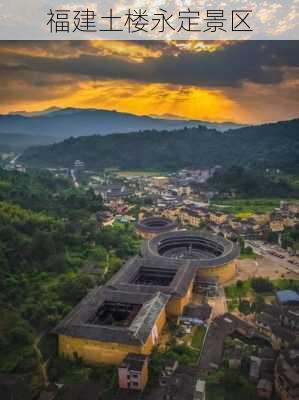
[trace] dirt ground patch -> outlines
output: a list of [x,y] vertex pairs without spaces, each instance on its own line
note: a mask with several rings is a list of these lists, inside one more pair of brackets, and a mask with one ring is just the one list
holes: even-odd
[[[245,259],[243,260],[238,260],[237,265],[237,273],[234,281],[240,280],[244,281],[253,277],[267,277],[273,280],[282,278],[289,279],[299,279],[299,273],[291,272],[286,265],[283,265],[283,263],[274,262],[270,259],[262,256],[257,256],[256,260]],[[231,284],[232,282],[228,283]]]

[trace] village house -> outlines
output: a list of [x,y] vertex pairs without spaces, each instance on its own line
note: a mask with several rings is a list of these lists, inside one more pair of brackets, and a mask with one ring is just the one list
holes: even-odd
[[282,210],[294,215],[298,215],[299,213],[299,203],[291,203],[283,201],[281,201],[280,208]]
[[199,214],[199,213],[192,209],[185,207],[187,208],[182,208],[180,211],[180,222],[184,225],[189,225],[195,227],[199,227],[200,224],[202,220],[200,215]]
[[276,362],[275,371],[275,388],[277,393],[281,400],[297,400],[299,397],[299,350],[291,349],[281,352]]
[[287,309],[281,316],[281,321],[282,325],[290,329],[299,330],[299,309],[291,310],[293,309]]
[[147,217],[151,217],[150,216],[155,214],[155,209],[152,207],[141,207],[138,215],[138,220],[141,220]]
[[174,207],[167,207],[163,212],[163,216],[169,219],[174,222],[177,222],[179,219],[180,208]]
[[148,381],[148,357],[140,354],[128,354],[122,362],[118,369],[119,388],[123,389],[129,389],[143,391]]
[[198,379],[195,386],[195,391],[194,395],[193,400],[204,400],[206,399],[205,392],[206,394],[205,385],[206,387],[205,381]]
[[113,225],[114,221],[114,218],[112,213],[108,211],[100,211],[96,213],[96,220],[100,227],[101,226],[109,226]]
[[250,362],[249,379],[251,383],[257,384],[259,380],[260,374],[260,369],[262,360],[258,357],[252,356],[250,358]]
[[295,307],[299,306],[299,294],[293,290],[281,290],[276,292],[276,299],[279,305],[284,306]]
[[221,225],[228,221],[228,215],[220,212],[214,212],[209,214],[209,218],[211,222],[217,225]]
[[254,214],[249,217],[255,222],[255,223],[259,225],[263,225],[269,223],[270,219],[270,215],[268,214]]
[[284,225],[282,221],[278,220],[275,220],[270,222],[269,227],[272,232],[282,232],[284,229]]
[[211,306],[207,303],[198,305],[196,304],[192,304],[192,303],[187,305],[184,309],[182,317],[181,316],[180,321],[185,322],[196,325],[200,325],[207,321],[210,318],[212,310]]
[[272,382],[266,379],[260,379],[257,386],[257,395],[259,398],[266,399],[271,399],[273,386]]
[[283,349],[289,347],[295,342],[296,336],[288,330],[278,325],[276,325],[272,327],[271,341],[274,349]]
[[269,314],[268,315],[266,312],[262,312],[256,315],[256,325],[259,331],[264,335],[271,337],[272,333],[273,326],[278,325],[279,321],[275,318]]
[[183,185],[176,188],[176,190],[177,194],[181,196],[185,196],[188,197],[190,196],[192,192],[192,188],[188,185]]
[[161,188],[169,184],[169,178],[165,176],[153,176],[155,177],[151,177],[151,181],[152,185],[158,188]]
[[167,385],[170,379],[177,369],[178,369],[179,365],[178,361],[176,360],[167,360],[162,371],[159,378],[159,385],[162,387]]
[[[290,320],[288,318],[284,319],[284,316],[289,315],[288,308],[284,307],[282,302],[281,306],[275,305],[266,304],[263,309],[262,312],[256,315],[256,325],[258,329],[261,333],[269,338],[271,342],[274,349],[281,349],[289,346],[293,343],[295,339],[295,335],[292,331],[288,329],[288,324]],[[292,297],[287,297],[286,291],[281,291],[282,293],[277,293],[278,298],[283,302]],[[282,326],[285,319],[287,325]]]
[[231,369],[239,369],[241,368],[242,356],[242,350],[240,347],[236,346],[231,352],[228,358],[228,362],[230,370]]
[[103,185],[96,188],[95,187],[95,191],[96,195],[100,195],[102,198],[105,204],[108,204],[113,201],[120,201],[129,196],[130,192],[128,188],[122,184],[120,183],[108,183],[110,184]]

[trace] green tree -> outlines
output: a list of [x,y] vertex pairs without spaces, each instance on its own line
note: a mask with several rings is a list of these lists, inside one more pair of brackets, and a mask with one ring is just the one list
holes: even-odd
[[251,312],[251,305],[249,301],[245,300],[240,300],[238,308],[240,312],[244,314],[245,315],[249,315]]
[[256,312],[254,313],[259,313],[263,310],[265,303],[265,301],[263,297],[259,295],[257,295],[253,304],[252,305],[252,311]]
[[272,292],[274,288],[274,286],[272,282],[267,278],[259,277],[255,278],[252,278],[251,281],[251,286],[255,292],[261,293],[266,292]]
[[57,286],[57,290],[60,297],[66,303],[71,305],[75,305],[85,296],[88,291],[93,285],[92,281],[89,277],[82,274],[73,278],[63,278]]

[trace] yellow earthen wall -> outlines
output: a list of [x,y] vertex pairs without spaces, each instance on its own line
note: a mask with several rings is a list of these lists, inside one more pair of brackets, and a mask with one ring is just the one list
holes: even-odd
[[[82,357],[84,361],[91,364],[104,363],[113,364],[117,365],[121,363],[128,353],[132,353],[148,355],[151,353],[155,344],[153,339],[156,333],[152,333],[144,345],[136,346],[127,345],[119,343],[95,341],[96,340],[89,340],[82,338],[77,338],[63,335],[59,335],[59,353],[72,358],[76,352],[79,357]],[[161,332],[166,322],[166,311],[163,309],[156,322],[154,329],[159,335]]]
[[182,315],[184,307],[189,304],[192,300],[192,298],[193,282],[192,282],[185,296],[180,298],[176,298],[174,297],[170,299],[167,305],[166,310],[167,316],[178,317]]
[[203,268],[199,270],[199,274],[202,276],[207,277],[216,277],[219,279],[219,283],[223,283],[228,281],[234,278],[236,273],[236,263],[237,262],[233,261],[231,263],[225,264],[221,266],[208,268]]

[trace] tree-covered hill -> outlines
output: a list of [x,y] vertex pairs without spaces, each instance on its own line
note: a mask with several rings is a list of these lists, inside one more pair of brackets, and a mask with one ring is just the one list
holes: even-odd
[[220,164],[225,166],[238,165],[262,168],[278,168],[288,171],[299,171],[299,119],[289,121],[263,125],[227,131],[223,133],[201,127],[172,131],[165,131],[161,132],[151,131],[111,135],[104,137],[95,135],[87,137],[71,138],[53,145],[33,147],[26,150],[20,160],[29,165],[36,167],[70,167],[77,158],[85,162],[88,168],[107,168],[157,170],[165,170],[189,167],[205,167]]
[[231,167],[218,170],[207,182],[206,185],[207,189],[217,191],[221,197],[221,195],[229,193],[234,193],[234,196],[245,199],[258,197],[263,198],[299,198],[299,188],[296,179],[295,180],[290,176],[278,173],[274,170],[266,171],[258,169],[252,169],[239,166],[231,166]]
[[[43,335],[59,322],[82,297],[95,285],[106,281],[120,266],[124,259],[134,254],[139,250],[140,244],[131,227],[123,225],[104,228],[98,228],[94,215],[96,211],[103,209],[102,201],[91,192],[73,188],[68,180],[56,178],[49,173],[36,171],[31,173],[8,172],[0,169],[0,306],[1,310],[0,327],[0,374],[23,374],[31,385],[36,399],[43,382],[40,365],[41,360],[35,345]],[[88,271],[92,264],[92,274]],[[52,354],[56,354],[54,346]]]
[[92,191],[85,192],[84,190],[74,189],[70,181],[64,178],[54,178],[50,172],[36,170],[29,173],[22,174],[15,171],[6,171],[0,168],[0,201],[6,201],[13,204],[18,205],[23,208],[38,212],[44,212],[55,217],[73,220],[79,220],[96,212],[102,207],[101,200],[97,198]]
[[37,135],[39,134],[34,135],[18,133],[6,133],[0,132],[0,152],[11,152],[20,153],[25,149],[32,146],[45,145],[53,143],[57,141],[54,137],[50,137],[42,135]]

